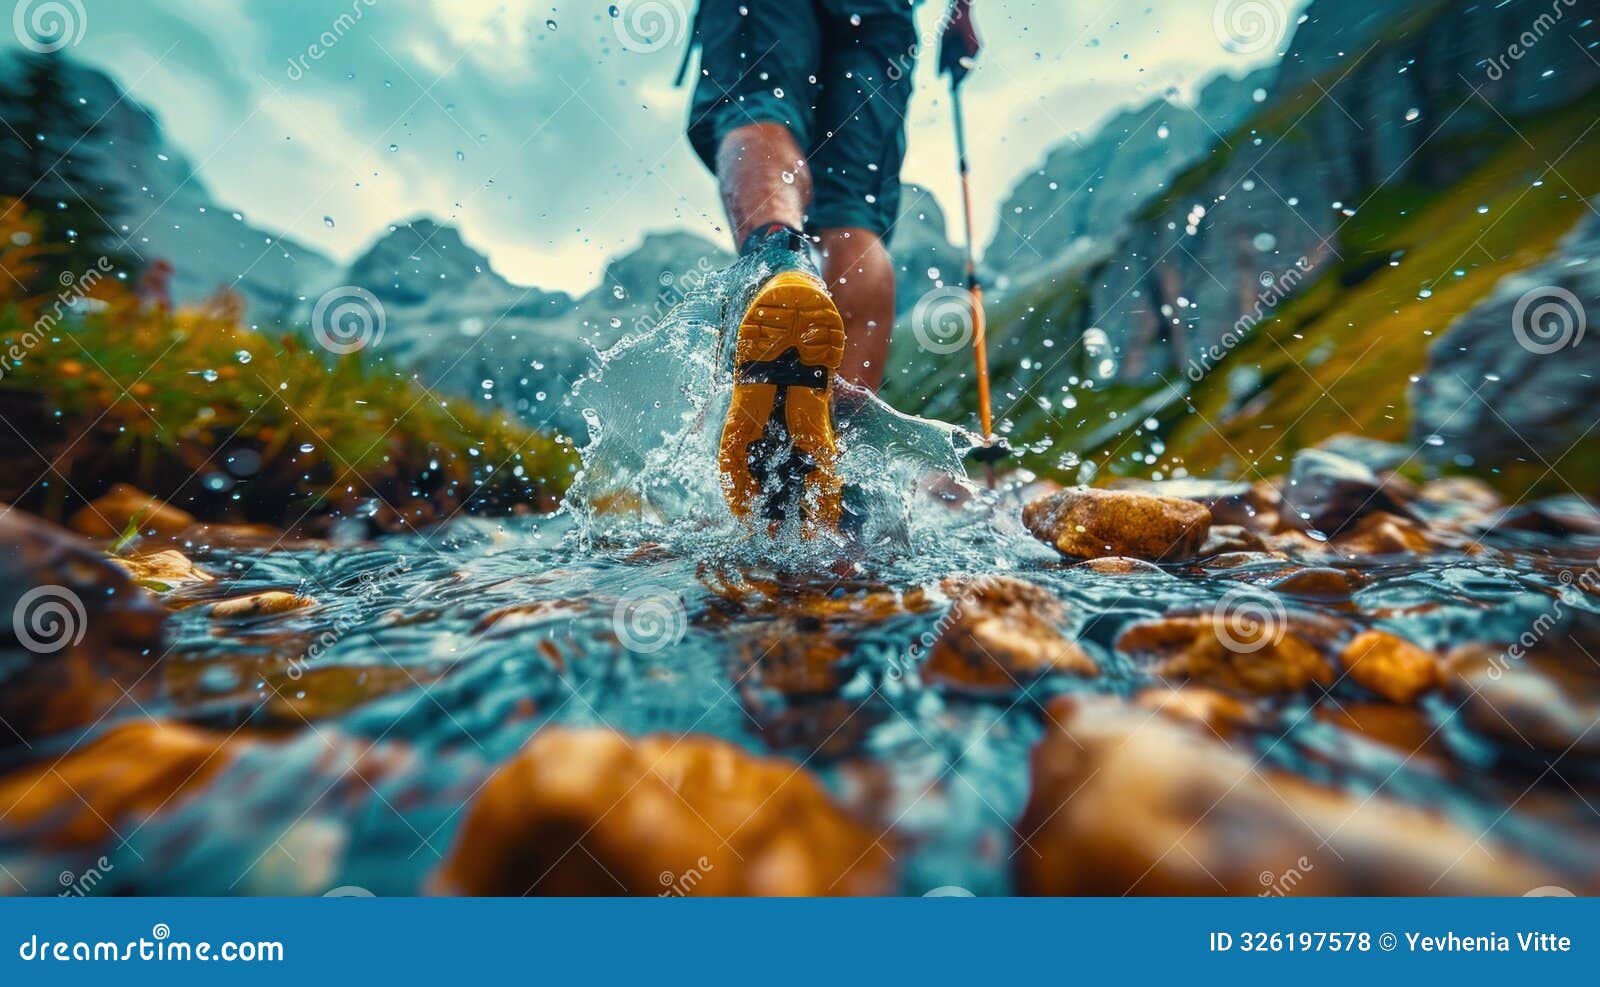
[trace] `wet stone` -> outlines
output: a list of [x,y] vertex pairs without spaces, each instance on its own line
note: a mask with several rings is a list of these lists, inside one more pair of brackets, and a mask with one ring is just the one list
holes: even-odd
[[1269,584],[1271,589],[1280,594],[1327,601],[1347,600],[1363,585],[1360,576],[1352,570],[1323,567],[1308,567],[1278,578]]
[[[1600,716],[1600,668],[1582,651],[1565,641],[1552,641],[1529,649],[1501,647],[1487,642],[1459,646],[1447,655],[1444,665],[1445,696],[1453,704],[1460,704],[1460,715],[1475,731],[1498,740],[1498,751],[1511,760],[1529,763],[1547,762],[1550,756],[1562,756],[1562,763],[1581,767],[1600,755],[1600,731],[1591,728]],[[1589,654],[1600,654],[1589,646]]]
[[114,557],[110,560],[128,573],[139,586],[150,591],[164,594],[181,587],[213,581],[215,577],[196,566],[190,559],[177,550],[164,550],[152,553]]
[[1573,880],[1430,812],[1393,801],[1381,793],[1369,798],[1312,783],[1258,764],[1255,752],[1226,744],[1204,729],[1115,703],[1079,704],[1058,700],[1032,756],[1030,797],[1016,827],[1029,841],[1015,856],[1015,876],[1020,893],[1048,895],[1257,895],[1286,887],[1296,895],[1520,895],[1531,888]]
[[922,672],[927,679],[942,685],[981,692],[1017,692],[1047,673],[1057,672],[1092,677],[1099,674],[1098,664],[1081,647],[1057,629],[1067,622],[1066,608],[1049,590],[1011,577],[994,576],[963,581],[946,581],[942,589],[953,599],[943,632],[932,646]]
[[1194,557],[1205,540],[1211,523],[1211,513],[1203,506],[1188,500],[1134,492],[1077,487],[1031,502],[1023,509],[1023,522],[1033,535],[1069,557],[1096,558],[1107,556],[1128,556],[1154,561],[1175,561]]
[[727,742],[700,735],[627,737],[604,729],[551,728],[543,728],[524,749],[493,774],[467,812],[448,857],[433,878],[434,890],[475,895],[853,895],[883,893],[893,887],[894,871],[886,840],[839,807],[812,775],[789,760],[756,757]]
[[1378,630],[1367,630],[1356,636],[1341,652],[1340,662],[1351,680],[1395,703],[1411,704],[1438,685],[1440,676],[1437,660],[1433,654],[1392,634]]
[[1333,671],[1314,646],[1281,621],[1258,622],[1240,617],[1230,622],[1225,614],[1208,614],[1136,623],[1123,632],[1116,641],[1117,650],[1142,660],[1154,675],[1169,680],[1192,680],[1221,689],[1254,694],[1297,692],[1313,685],[1329,686],[1334,680]]
[[1368,514],[1331,540],[1330,544],[1337,551],[1344,554],[1366,556],[1425,554],[1433,552],[1435,548],[1424,527],[1411,519],[1380,511]]
[[37,831],[41,840],[52,846],[86,846],[114,838],[115,833],[134,826],[147,815],[171,807],[208,783],[232,758],[229,736],[174,723],[140,719],[113,729],[91,743],[69,753],[57,763],[22,769],[0,779],[0,805],[11,807],[0,820],[0,832]]
[[1284,486],[1282,523],[1286,526],[1335,534],[1362,515],[1376,511],[1398,514],[1408,514],[1398,487],[1386,485],[1372,469],[1362,463],[1319,449],[1304,449],[1294,455],[1289,482]]
[[195,516],[151,496],[128,484],[118,482],[106,493],[75,513],[68,523],[73,530],[87,537],[105,539],[116,539],[132,528],[138,533],[152,533],[162,535],[176,535],[196,524]]
[[316,601],[312,598],[283,591],[266,591],[245,596],[226,599],[210,604],[210,614],[219,619],[240,619],[282,613],[314,606]]

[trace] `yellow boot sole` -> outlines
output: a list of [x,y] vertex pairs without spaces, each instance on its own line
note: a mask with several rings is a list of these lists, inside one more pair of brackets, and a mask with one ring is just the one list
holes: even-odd
[[[841,514],[841,484],[837,471],[837,449],[831,414],[833,379],[842,361],[845,337],[841,316],[820,279],[798,270],[777,274],[757,294],[740,321],[735,348],[735,386],[721,438],[719,461],[723,487],[733,514],[753,522],[763,494],[763,480],[776,468],[803,484],[800,499],[804,535],[811,538],[820,530],[837,530]],[[769,528],[775,529],[779,521],[769,514]]]

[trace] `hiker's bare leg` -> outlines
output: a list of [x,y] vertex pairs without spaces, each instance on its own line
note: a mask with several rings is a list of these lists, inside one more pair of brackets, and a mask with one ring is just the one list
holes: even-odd
[[802,153],[788,127],[775,123],[755,123],[728,131],[718,148],[716,170],[726,211],[733,229],[735,246],[742,244],[751,231],[772,223],[781,223],[797,230],[803,227],[805,213],[812,197],[812,180]]
[[842,379],[877,391],[883,379],[895,313],[895,282],[892,261],[880,238],[869,230],[858,228],[823,229],[821,236],[824,275],[843,320],[846,333],[846,349],[839,373]]

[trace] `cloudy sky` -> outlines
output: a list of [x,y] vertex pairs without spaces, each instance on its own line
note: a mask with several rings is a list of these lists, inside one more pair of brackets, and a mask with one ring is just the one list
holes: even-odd
[[[63,0],[83,8],[82,36],[71,53],[107,70],[160,118],[170,139],[191,158],[219,203],[347,261],[392,223],[426,213],[453,222],[511,281],[581,292],[596,283],[607,258],[635,246],[645,231],[684,226],[712,238],[726,238],[714,184],[681,137],[688,91],[672,87],[686,32],[688,0],[615,0],[625,17],[631,6],[653,5],[668,18],[657,22],[661,47],[624,43],[606,0]],[[1216,71],[1240,72],[1275,57],[1276,44],[1241,55],[1219,42],[1213,0],[977,0],[978,21],[988,46],[965,90],[977,194],[978,242],[989,240],[999,200],[1051,148],[1116,111],[1172,89],[1186,95]],[[917,68],[905,178],[931,187],[951,216],[958,206],[948,101],[929,57]],[[1304,0],[1248,0],[1288,35],[1289,20]],[[918,16],[931,26],[943,0],[927,0]],[[317,57],[308,52],[327,33],[335,42]],[[19,0],[22,6],[45,6],[52,0]]]

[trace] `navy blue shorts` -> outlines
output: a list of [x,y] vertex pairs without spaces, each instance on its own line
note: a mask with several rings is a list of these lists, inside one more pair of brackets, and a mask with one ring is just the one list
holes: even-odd
[[812,173],[814,196],[806,222],[808,230],[854,227],[870,230],[887,240],[897,216],[900,197],[899,175],[906,148],[905,120],[917,43],[911,0],[702,0],[696,27],[702,53],[700,76],[694,92],[688,135],[698,155],[714,172],[717,150],[728,131],[756,122],[786,125],[804,151]]

